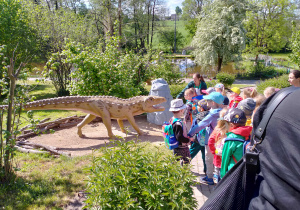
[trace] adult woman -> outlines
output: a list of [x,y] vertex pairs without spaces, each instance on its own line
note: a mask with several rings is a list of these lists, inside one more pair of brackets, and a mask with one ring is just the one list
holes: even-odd
[[199,73],[195,73],[193,76],[193,81],[189,82],[187,86],[178,94],[176,98],[183,98],[184,96],[184,94],[185,90],[191,88],[195,88],[197,93],[197,95],[198,95],[202,94],[201,90],[206,90],[207,88],[207,86],[203,78]]
[[298,70],[294,70],[289,74],[289,78],[288,80],[291,86],[292,85],[296,87],[300,87],[300,71]]

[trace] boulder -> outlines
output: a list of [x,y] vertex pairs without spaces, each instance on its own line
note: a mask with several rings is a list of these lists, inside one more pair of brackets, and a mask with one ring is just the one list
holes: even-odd
[[147,114],[147,118],[148,122],[153,123],[157,125],[162,125],[165,121],[169,121],[169,119],[173,116],[172,112],[169,111],[171,99],[172,101],[173,99],[170,93],[170,89],[168,84],[164,79],[160,78],[159,79],[153,80],[152,83],[151,89],[149,95],[157,96],[161,96],[166,98],[167,102],[165,102],[162,104],[161,105],[165,107],[165,111],[161,112],[157,112],[149,113]]

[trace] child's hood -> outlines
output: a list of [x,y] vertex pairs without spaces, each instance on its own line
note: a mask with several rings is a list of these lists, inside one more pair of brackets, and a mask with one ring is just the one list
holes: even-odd
[[248,140],[248,138],[250,135],[252,130],[252,126],[239,126],[241,127],[237,127],[229,131],[231,132],[238,135],[245,137],[246,140]]

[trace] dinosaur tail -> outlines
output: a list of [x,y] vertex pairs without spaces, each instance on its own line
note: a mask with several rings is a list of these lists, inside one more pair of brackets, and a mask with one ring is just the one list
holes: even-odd
[[92,96],[71,96],[67,97],[63,97],[53,98],[49,99],[39,100],[25,104],[23,108],[25,109],[23,110],[55,110],[53,109],[60,110],[77,110],[82,111],[81,107],[83,103],[87,103],[88,100],[92,98]]

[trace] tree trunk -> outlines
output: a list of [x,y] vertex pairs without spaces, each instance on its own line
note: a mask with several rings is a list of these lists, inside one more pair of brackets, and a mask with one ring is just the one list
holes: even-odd
[[150,11],[150,0],[149,3],[147,5],[147,11],[148,9],[147,14],[147,44],[149,47],[149,40],[150,26],[150,14],[151,16]]
[[152,44],[153,36],[154,26],[155,12],[155,8],[156,0],[153,0],[153,8],[152,13],[153,11],[152,18],[152,22],[151,37],[150,48],[152,48]]
[[122,29],[122,11],[121,7],[122,3],[122,0],[119,0],[118,3],[118,13],[119,27],[119,38],[120,36],[119,44],[119,48],[121,48],[121,43]]
[[136,9],[134,6],[134,23],[135,37],[135,44],[136,46],[135,46],[137,50],[137,22],[136,19],[138,18],[135,17],[136,13]]
[[218,61],[217,72],[219,73],[221,71],[221,67],[223,58],[219,56],[218,57]]
[[11,173],[11,164],[12,152],[11,150],[13,149],[14,145],[12,145],[12,118],[13,110],[14,96],[14,92],[16,83],[15,79],[16,80],[13,74],[14,72],[14,61],[12,57],[10,60],[10,65],[8,69],[8,75],[10,79],[10,87],[8,101],[7,121],[7,126],[6,130],[9,132],[7,136],[6,137],[6,144],[7,150],[6,148],[4,159],[5,177],[8,178],[10,173]]

